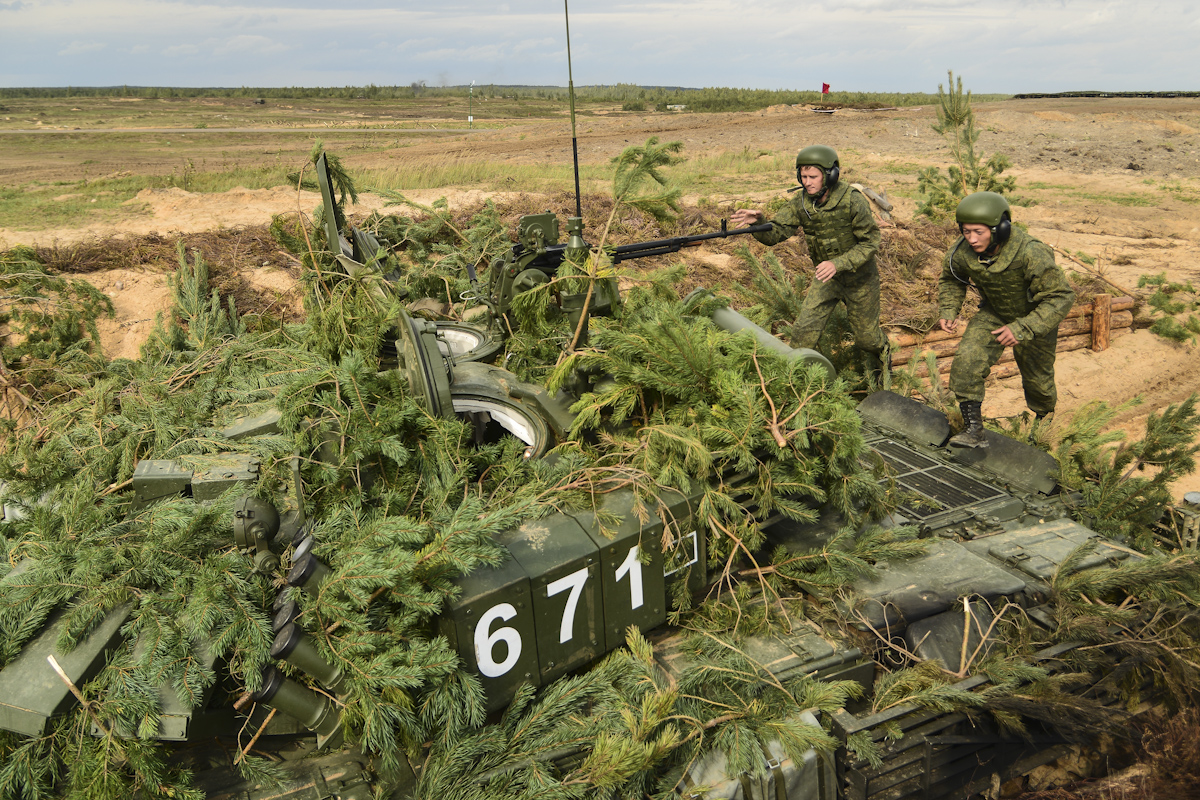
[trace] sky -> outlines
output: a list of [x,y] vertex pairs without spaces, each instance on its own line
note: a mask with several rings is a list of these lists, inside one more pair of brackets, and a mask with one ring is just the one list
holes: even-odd
[[[832,0],[827,3],[729,0],[577,0],[569,3],[571,67],[575,85],[613,84],[813,90],[828,82],[834,91],[933,92],[952,69],[974,93],[1056,92],[1078,90],[1200,90],[1200,0],[1008,0]],[[492,2],[381,0],[0,0],[0,86],[330,87],[425,83],[429,86],[479,84],[568,85],[565,3],[551,0]]]

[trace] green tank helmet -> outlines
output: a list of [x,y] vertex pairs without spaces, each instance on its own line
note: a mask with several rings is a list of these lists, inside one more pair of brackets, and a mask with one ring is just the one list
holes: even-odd
[[810,145],[799,151],[796,160],[796,167],[797,181],[801,180],[800,172],[803,166],[815,166],[822,170],[824,177],[824,182],[821,194],[826,190],[831,190],[836,186],[840,172],[840,166],[837,153],[833,148],[826,145]]
[[960,231],[965,224],[984,224],[991,230],[993,241],[997,246],[1003,244],[1011,234],[1011,212],[1009,204],[1003,196],[995,192],[984,191],[971,194],[959,202],[956,211],[956,218]]

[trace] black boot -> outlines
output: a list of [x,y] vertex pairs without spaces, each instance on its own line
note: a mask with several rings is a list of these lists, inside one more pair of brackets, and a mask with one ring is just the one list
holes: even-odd
[[949,445],[960,447],[983,448],[989,444],[984,434],[980,401],[961,401],[960,408],[965,426],[963,431],[952,437],[949,441]]
[[886,345],[880,353],[874,353],[866,351],[861,351],[861,361],[865,377],[872,388],[879,389],[883,388],[883,373],[885,368],[890,369],[890,350]]

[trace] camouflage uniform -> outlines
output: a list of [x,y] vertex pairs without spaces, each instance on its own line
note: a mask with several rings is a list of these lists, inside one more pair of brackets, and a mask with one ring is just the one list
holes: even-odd
[[951,321],[959,315],[966,295],[968,281],[974,284],[981,295],[981,307],[968,324],[950,371],[950,388],[960,401],[983,401],[985,378],[1005,349],[990,332],[1007,324],[1019,343],[1012,348],[1021,375],[1027,406],[1037,414],[1053,413],[1057,398],[1054,373],[1058,327],[1074,303],[1075,293],[1055,261],[1051,248],[1014,226],[1010,237],[990,263],[984,263],[961,236],[945,259],[939,285],[939,317]]
[[836,273],[828,282],[812,281],[806,294],[800,317],[796,325],[798,347],[813,349],[838,301],[845,303],[849,322],[859,349],[879,359],[886,346],[886,339],[880,327],[880,280],[875,258],[881,238],[867,200],[847,184],[837,183],[825,203],[818,206],[801,191],[770,221],[773,230],[752,235],[763,244],[773,246],[803,230],[814,267],[827,259],[835,265]]

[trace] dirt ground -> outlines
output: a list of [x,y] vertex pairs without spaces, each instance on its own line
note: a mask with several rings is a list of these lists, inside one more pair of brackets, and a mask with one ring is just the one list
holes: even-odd
[[[1163,273],[1171,280],[1200,282],[1200,100],[1138,98],[1012,100],[975,106],[982,153],[1008,154],[1021,196],[1035,202],[1014,212],[1034,236],[1063,251],[1090,255],[1107,280],[1135,295],[1140,275]],[[930,127],[936,118],[931,107],[823,114],[803,107],[777,107],[750,114],[595,114],[579,123],[579,154],[583,162],[602,163],[650,136],[683,141],[687,156],[714,155],[723,152],[793,152],[808,143],[826,142],[840,151],[844,178],[889,194],[899,220],[913,217],[916,172],[921,166],[947,164],[948,146]],[[1144,404],[1119,418],[1121,428],[1140,434],[1147,414],[1200,391],[1197,347],[1172,343],[1143,329],[1117,339],[1101,354],[1085,350],[1059,354],[1059,412],[1069,412],[1093,398],[1119,403],[1140,395]],[[313,209],[318,197],[282,188],[263,190],[234,190],[218,195],[189,193],[180,189],[146,190],[136,198],[149,212],[114,225],[27,231],[12,223],[0,229],[0,247],[33,243],[69,243],[93,235],[190,232],[268,223],[274,214]],[[404,146],[344,155],[347,166],[363,168],[423,159],[531,163],[571,163],[570,125],[564,120],[519,121],[504,127],[405,140]],[[113,298],[119,316],[104,327],[105,350],[112,356],[132,356],[169,296],[163,274],[118,272],[87,275]],[[1019,377],[991,381],[983,410],[990,417],[1018,414],[1024,407]],[[288,274],[269,262],[247,279],[282,298],[292,289]],[[43,173],[63,179],[71,170],[69,154],[44,164],[1,165],[19,170],[24,181]],[[406,193],[420,203],[446,196],[452,205],[479,199],[477,187]],[[766,203],[778,190],[742,197],[714,195],[684,199],[731,208],[735,199]],[[1200,490],[1200,476],[1193,475],[1176,485],[1176,495]],[[383,205],[377,197],[362,196],[355,213]]]

